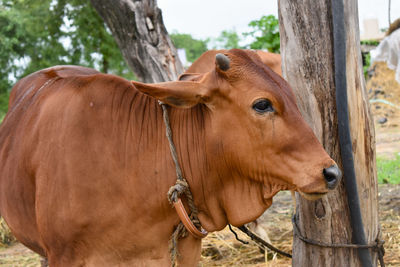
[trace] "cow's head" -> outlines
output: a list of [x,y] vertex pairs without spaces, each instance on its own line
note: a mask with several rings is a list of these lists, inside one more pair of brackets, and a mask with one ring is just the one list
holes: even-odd
[[218,54],[215,59],[216,65],[214,70],[201,74],[183,74],[178,81],[147,85],[133,82],[139,90],[168,104],[180,108],[189,108],[201,103],[207,107],[208,123],[206,148],[217,170],[218,182],[209,185],[222,187],[221,192],[224,197],[221,202],[230,223],[240,225],[259,216],[271,203],[272,196],[281,190],[296,190],[309,199],[319,198],[335,187],[342,176],[335,163],[327,154],[301,115],[295,103],[295,97],[289,85],[278,75],[265,66],[255,52],[233,49],[224,54]]

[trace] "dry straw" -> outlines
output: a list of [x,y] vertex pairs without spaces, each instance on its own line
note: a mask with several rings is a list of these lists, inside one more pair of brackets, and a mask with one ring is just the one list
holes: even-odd
[[12,234],[3,218],[0,218],[0,247],[5,247],[10,246],[14,241],[15,243],[15,238]]

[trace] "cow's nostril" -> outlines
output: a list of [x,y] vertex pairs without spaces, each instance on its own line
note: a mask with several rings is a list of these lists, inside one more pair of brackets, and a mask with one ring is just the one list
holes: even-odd
[[337,166],[335,165],[330,166],[330,167],[323,169],[323,173],[325,180],[326,180],[328,189],[334,189],[340,180],[342,176],[341,172]]

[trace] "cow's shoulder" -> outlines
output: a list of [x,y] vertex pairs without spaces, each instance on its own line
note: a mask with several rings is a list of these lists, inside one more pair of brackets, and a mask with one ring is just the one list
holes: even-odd
[[[123,78],[113,75],[101,73],[93,69],[76,66],[56,66],[50,68],[44,69],[27,76],[19,81],[12,89],[9,105],[9,110],[4,120],[1,128],[5,128],[16,129],[17,125],[25,130],[41,121],[54,117],[67,119],[78,116],[88,121],[94,114],[86,112],[88,108],[99,116],[110,112],[110,108],[119,108],[124,99],[137,92],[134,88],[131,82]],[[29,109],[30,112],[24,112]]]
[[99,94],[100,97],[102,92],[108,89],[116,89],[120,88],[133,87],[129,81],[123,78],[113,75],[101,73],[94,69],[78,66],[63,65],[61,66],[56,66],[41,70],[31,74],[25,77],[15,84],[11,92],[9,104],[10,109],[23,103],[25,105],[40,98],[47,98],[51,95],[63,94],[69,91],[74,93],[81,92],[88,92],[92,91],[93,94]]
[[63,78],[80,76],[84,76],[96,74],[99,74],[100,72],[94,69],[80,66],[68,65],[57,65],[59,66],[55,66],[41,70],[37,72],[33,73],[33,75],[38,74],[46,75],[50,78],[57,77]]

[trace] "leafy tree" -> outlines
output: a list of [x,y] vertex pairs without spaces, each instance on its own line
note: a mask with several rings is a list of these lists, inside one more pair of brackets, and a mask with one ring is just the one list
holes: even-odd
[[252,49],[266,49],[271,52],[278,53],[280,52],[280,41],[279,26],[279,22],[277,18],[271,14],[267,16],[263,16],[258,20],[251,21],[248,26],[254,29],[253,30],[243,34],[246,36],[252,36],[255,40],[248,46]]
[[101,18],[90,4],[85,1],[77,0],[69,0],[65,6],[67,18],[71,23],[71,30],[68,35],[71,39],[72,43],[72,50],[76,59],[83,64],[90,67],[98,68],[103,72],[116,74],[130,79],[134,77],[124,60],[120,51],[113,37]]
[[221,32],[220,36],[215,39],[215,41],[214,48],[219,49],[226,49],[241,48],[245,48],[241,46],[240,47],[239,43],[241,40],[241,38],[238,33],[234,30],[225,30]]
[[9,92],[8,90],[11,86],[11,82],[8,76],[15,76],[19,69],[15,65],[15,59],[23,59],[24,51],[25,47],[20,45],[22,43],[29,43],[31,35],[24,26],[23,18],[21,17],[19,13],[11,9],[9,1],[0,2],[0,118],[2,118],[7,109]]
[[176,48],[180,48],[185,49],[187,58],[188,61],[193,62],[203,53],[207,51],[207,44],[208,40],[199,40],[194,38],[189,34],[179,33],[175,32],[171,34],[170,35],[170,36]]
[[64,64],[81,65],[98,69],[104,72],[112,73],[129,78],[133,78],[132,74],[124,61],[120,52],[113,38],[102,20],[97,14],[88,1],[72,0],[2,0],[0,6],[0,118],[6,112],[9,92],[15,80],[35,71],[55,65]]
[[[278,19],[272,15],[262,16],[259,20],[255,20],[251,21],[248,25],[253,30],[245,33],[241,36],[234,30],[226,30],[221,32],[220,36],[215,39],[214,42],[213,48],[221,49],[244,48],[248,48],[261,50],[262,49],[266,49],[271,52],[279,53],[280,49],[280,44],[279,23]],[[252,37],[253,41],[246,45],[242,46],[238,43],[244,42],[244,37]]]

